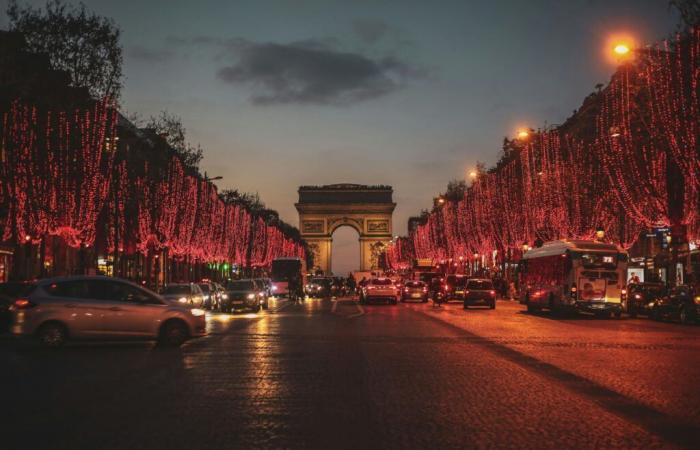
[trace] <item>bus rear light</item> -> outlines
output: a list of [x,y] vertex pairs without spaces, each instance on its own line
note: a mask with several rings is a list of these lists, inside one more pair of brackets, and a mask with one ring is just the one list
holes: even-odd
[[496,295],[496,291],[494,290],[490,290],[489,292],[491,296],[495,296]]

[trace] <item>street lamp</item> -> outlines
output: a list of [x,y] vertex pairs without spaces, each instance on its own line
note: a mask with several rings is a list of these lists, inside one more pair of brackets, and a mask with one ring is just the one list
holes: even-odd
[[615,45],[613,49],[614,53],[618,55],[620,57],[624,57],[628,55],[631,50],[630,46],[627,43],[621,42]]
[[470,178],[474,179],[478,176],[478,172],[475,170],[471,170],[469,174]]
[[527,130],[523,129],[522,129],[517,133],[517,137],[522,140],[526,139],[529,137],[529,133]]
[[605,235],[605,230],[599,227],[596,231],[595,234],[597,240],[602,241]]
[[527,252],[530,248],[529,244],[526,242],[524,242],[522,246],[522,248],[523,252]]

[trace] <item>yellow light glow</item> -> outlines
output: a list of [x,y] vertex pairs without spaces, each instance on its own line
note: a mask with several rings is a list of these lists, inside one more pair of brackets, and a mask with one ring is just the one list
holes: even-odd
[[627,55],[630,51],[630,48],[628,44],[624,43],[619,43],[614,47],[613,51],[618,55],[623,56]]
[[518,138],[523,139],[527,139],[525,138],[529,137],[529,133],[528,131],[523,129],[524,130],[520,130],[517,134]]
[[476,171],[472,170],[471,172],[470,170],[469,176],[472,178],[476,178],[478,174]]

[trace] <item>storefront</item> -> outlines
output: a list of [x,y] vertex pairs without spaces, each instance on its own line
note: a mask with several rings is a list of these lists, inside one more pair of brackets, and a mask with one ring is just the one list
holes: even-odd
[[0,282],[4,282],[8,281],[11,271],[11,267],[13,259],[13,249],[9,247],[0,246]]

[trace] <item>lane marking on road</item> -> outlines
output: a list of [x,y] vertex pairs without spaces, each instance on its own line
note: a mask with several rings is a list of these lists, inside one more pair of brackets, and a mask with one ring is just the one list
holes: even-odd
[[[365,309],[355,300],[351,298],[347,299],[336,299],[331,309],[331,313],[344,318],[349,319],[359,317],[365,314]],[[357,308],[357,312],[347,315],[338,313],[337,308],[340,303],[348,304],[349,303],[353,305]]]
[[607,411],[639,426],[647,431],[657,435],[670,442],[689,448],[700,448],[700,426],[681,418],[672,416],[590,380],[502,344],[474,333],[426,312],[412,308],[407,308],[411,311],[469,338],[471,344],[482,346],[496,355],[543,377],[556,382],[563,387],[591,401]]

